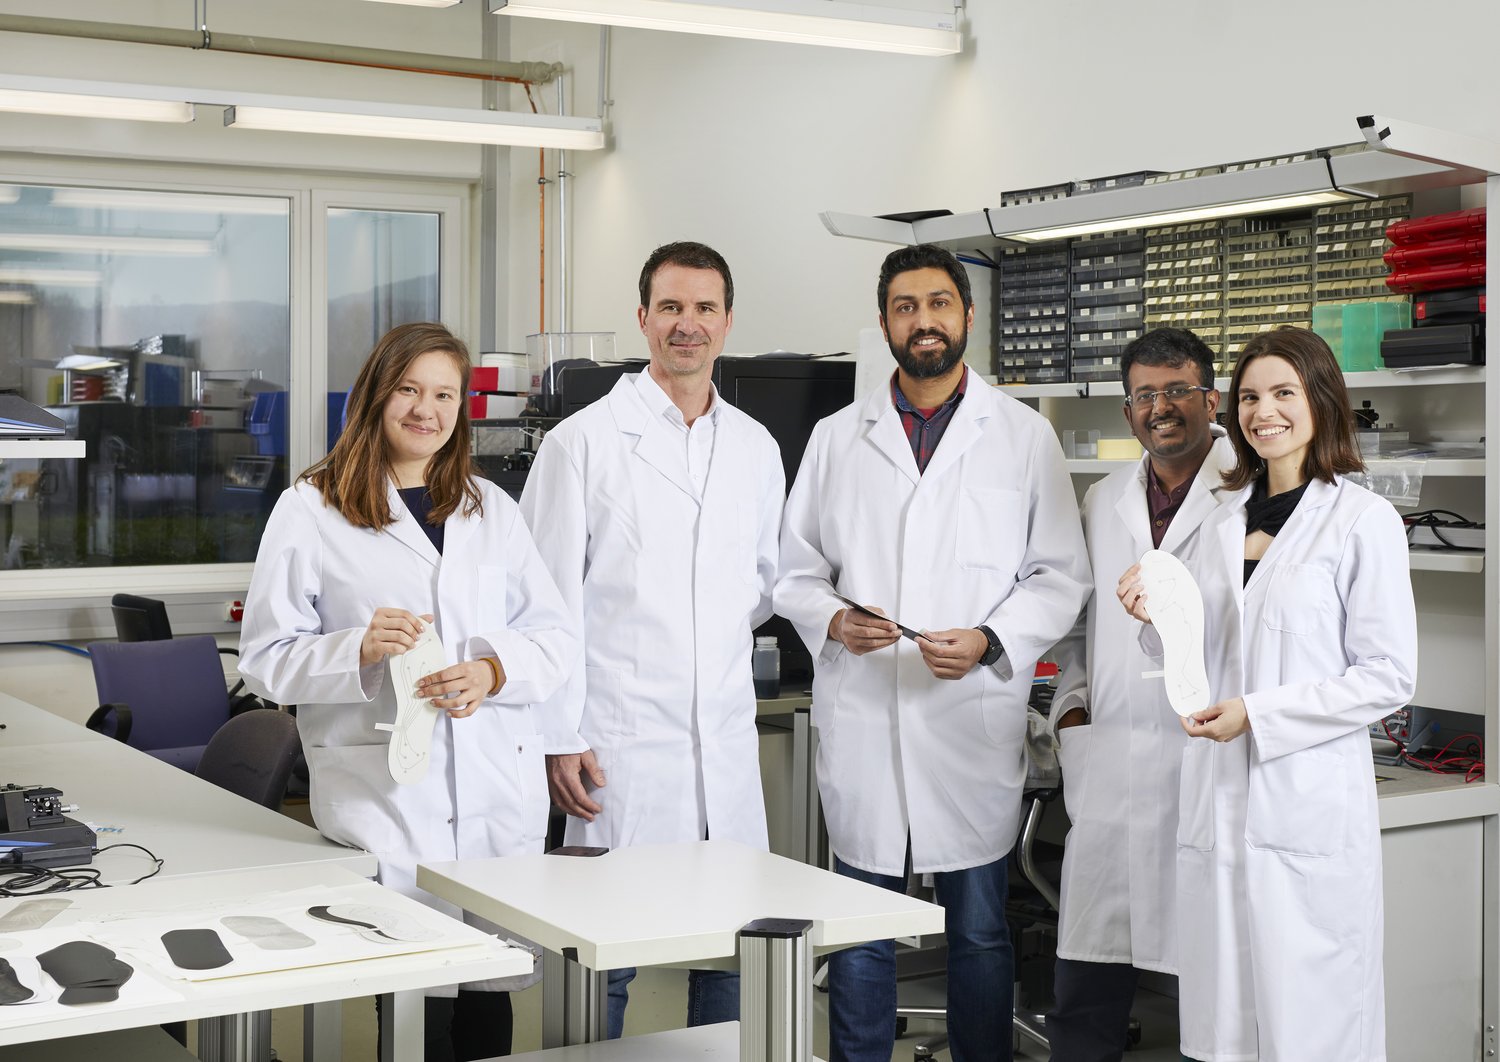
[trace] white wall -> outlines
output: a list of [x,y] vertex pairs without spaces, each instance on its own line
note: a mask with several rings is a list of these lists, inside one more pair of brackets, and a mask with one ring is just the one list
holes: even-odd
[[[816,217],[824,209],[871,214],[940,206],[963,212],[998,203],[1000,190],[1149,168],[1171,170],[1355,141],[1355,116],[1375,111],[1500,140],[1500,63],[1494,62],[1500,7],[1491,0],[1452,0],[1423,10],[1396,0],[1264,0],[1255,4],[1168,0],[1109,3],[1104,0],[967,0],[968,45],[959,58],[927,59],[633,30],[613,31],[611,150],[574,156],[575,330],[618,330],[622,352],[645,352],[634,321],[634,283],[640,264],[655,245],[676,238],[701,238],[726,254],[737,280],[736,325],[728,349],[749,352],[777,347],[810,351],[853,349],[857,328],[874,323],[873,281],[887,246],[829,237]],[[512,342],[536,324],[535,163],[513,159]],[[537,58],[553,48],[576,72],[574,113],[594,113],[598,31],[526,19],[512,19],[512,55]]]

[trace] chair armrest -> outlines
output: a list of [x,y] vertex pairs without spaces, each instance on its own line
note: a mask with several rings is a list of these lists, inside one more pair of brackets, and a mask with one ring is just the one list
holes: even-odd
[[[89,729],[113,737],[123,743],[128,742],[133,722],[132,712],[126,703],[116,703],[102,704],[93,711],[84,725]],[[114,729],[112,734],[105,731],[105,724],[112,716],[114,720]]]
[[218,647],[218,653],[221,655],[231,655],[236,657],[240,655],[237,648],[229,647]]

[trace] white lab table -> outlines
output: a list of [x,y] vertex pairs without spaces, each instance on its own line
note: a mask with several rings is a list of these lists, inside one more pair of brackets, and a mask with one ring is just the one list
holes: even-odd
[[51,743],[112,741],[113,739],[4,693],[0,693],[0,748]]
[[[734,842],[713,841],[635,846],[593,857],[519,856],[418,865],[417,884],[429,892],[525,936],[595,974],[592,990],[545,995],[544,1046],[572,1046],[598,1036],[604,1005],[603,971],[625,967],[657,965],[726,966],[741,950],[739,933],[747,924],[765,918],[809,922],[804,941],[817,953],[878,939],[938,932],[944,927],[943,908]],[[793,976],[794,1004],[811,1014],[811,979]],[[579,1014],[580,1008],[593,1008],[593,1015]]]
[[[169,982],[180,997],[130,1006],[121,1001],[72,1007],[66,1015],[40,1024],[7,1024],[20,1019],[10,1007],[0,1018],[0,1046],[109,1032],[143,1026],[413,990],[526,973],[534,966],[530,952],[502,944],[475,932],[476,943],[427,952],[421,951],[210,980]],[[337,890],[338,902],[366,903],[431,918],[432,911],[345,868],[321,864],[149,881],[130,888],[130,903],[147,917],[159,917],[163,911],[188,910],[200,905],[252,904],[274,894],[304,889]],[[65,916],[80,921],[118,914],[121,900],[118,890],[103,889],[67,893],[71,905]],[[25,900],[0,900],[0,914]],[[135,976],[152,977],[152,972],[137,968]],[[39,1050],[33,1057],[53,1057]]]

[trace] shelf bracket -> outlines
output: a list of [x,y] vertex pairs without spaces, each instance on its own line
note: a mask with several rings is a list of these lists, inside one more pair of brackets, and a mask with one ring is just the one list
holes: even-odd
[[1400,119],[1373,115],[1365,115],[1357,117],[1357,123],[1366,142],[1373,148],[1421,161],[1452,167],[1463,166],[1490,174],[1500,173],[1500,144]]

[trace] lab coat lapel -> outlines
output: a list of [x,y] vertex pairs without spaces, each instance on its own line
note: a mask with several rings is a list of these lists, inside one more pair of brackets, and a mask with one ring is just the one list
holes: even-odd
[[440,558],[438,552],[402,499],[394,483],[388,483],[388,506],[396,519],[384,529],[394,538],[409,548],[430,565],[438,565]]
[[618,426],[622,433],[635,437],[633,453],[669,482],[695,500],[696,495],[688,478],[684,442],[661,417],[651,411],[639,394],[637,380],[633,374],[621,377],[608,397]]
[[1223,434],[1215,436],[1214,442],[1177,514],[1169,527],[1161,548],[1174,554],[1178,546],[1195,532],[1204,519],[1219,506],[1219,493],[1224,489],[1222,473],[1227,467],[1232,467],[1235,461],[1232,446]]
[[863,421],[865,425],[865,438],[890,460],[894,466],[914,484],[920,482],[921,476],[917,468],[910,442],[902,426],[899,412],[892,403],[888,384],[877,388],[864,400]]
[[1138,561],[1141,555],[1153,548],[1149,525],[1150,517],[1147,499],[1147,464],[1150,455],[1143,455],[1137,468],[1135,477],[1116,501],[1115,511],[1121,523],[1131,536],[1134,547],[1132,554]]
[[[949,469],[959,464],[966,450],[982,437],[984,423],[993,412],[993,396],[988,385],[981,380],[970,370],[966,370],[968,377],[965,393],[954,412],[951,420],[929,462],[923,478],[933,481]],[[909,441],[906,448],[910,452]]]
[[1238,611],[1242,606],[1245,584],[1244,575],[1245,503],[1254,487],[1246,487],[1232,498],[1220,503],[1231,510],[1219,527],[1219,552],[1228,584],[1232,590]]
[[1308,482],[1306,491],[1279,534],[1273,537],[1272,541],[1245,587],[1247,591],[1265,577],[1268,566],[1266,562],[1280,553],[1284,539],[1295,536],[1308,521],[1315,519],[1313,513],[1332,501],[1339,487],[1318,478]]

